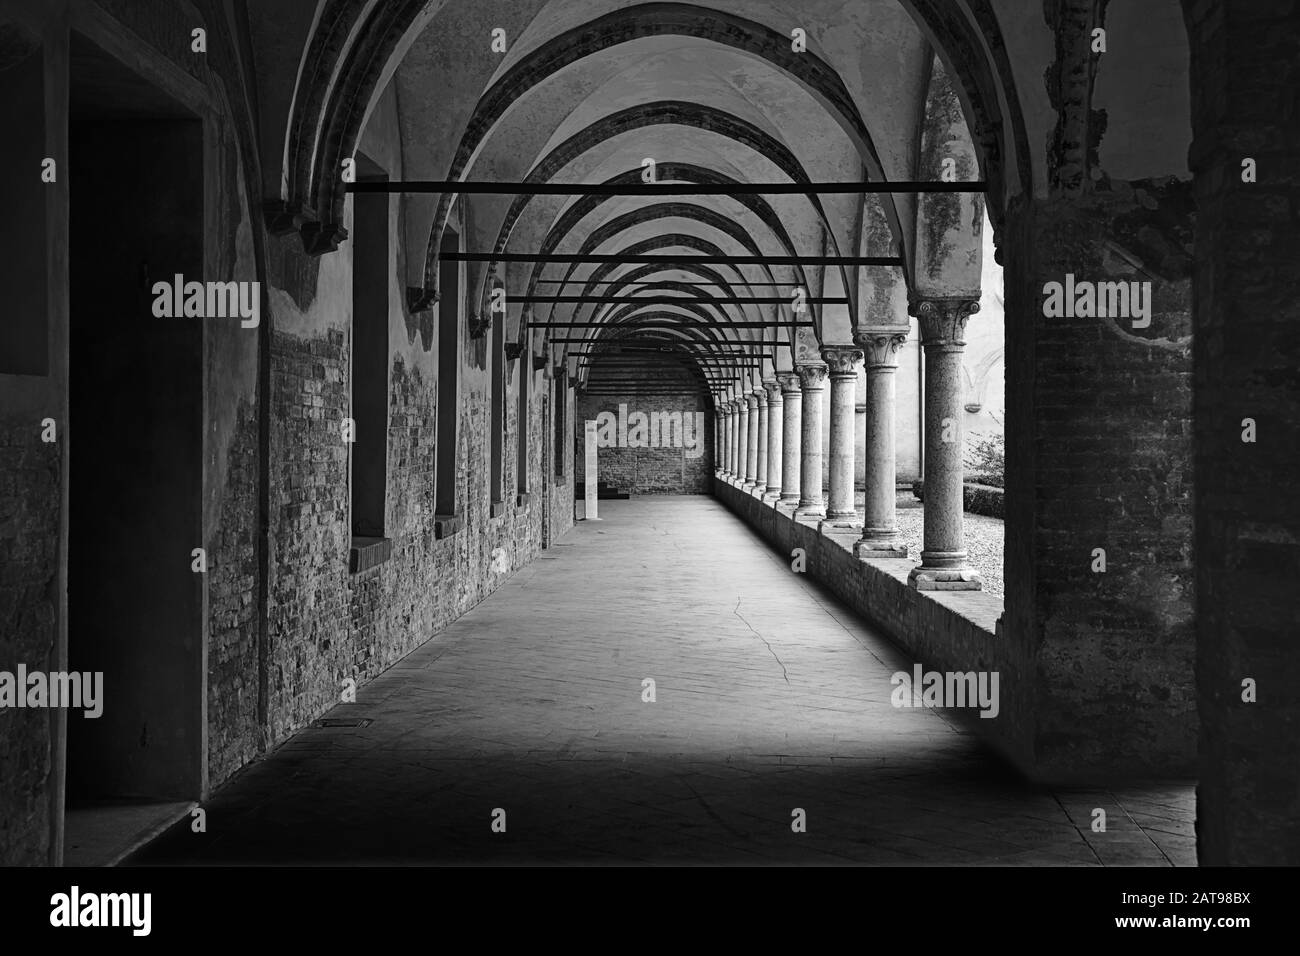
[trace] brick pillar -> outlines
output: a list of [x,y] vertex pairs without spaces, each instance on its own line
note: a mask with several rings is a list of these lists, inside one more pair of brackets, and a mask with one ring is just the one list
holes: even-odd
[[964,532],[962,407],[961,403],[963,336],[967,318],[980,308],[977,298],[917,298],[909,302],[909,311],[919,319],[925,358],[924,416],[925,420],[924,519],[922,563],[909,574],[909,584],[919,590],[981,590],[982,580],[970,565],[964,542]]
[[758,450],[757,442],[758,438],[758,417],[757,400],[751,392],[742,397],[745,409],[742,414],[745,422],[744,427],[745,442],[744,449],[745,460],[744,469],[744,484],[747,489],[754,486],[756,473]]
[[779,497],[782,485],[783,401],[780,385],[775,381],[764,381],[764,387],[767,393],[767,403],[768,407],[766,492],[765,497],[772,498]]
[[825,514],[825,507],[822,495],[822,399],[827,373],[826,365],[803,365],[797,368],[802,394],[800,497],[796,515],[823,518]]
[[752,393],[757,404],[757,455],[755,471],[755,488],[761,494],[766,493],[767,483],[768,408],[765,388],[760,387]]
[[860,558],[908,558],[908,547],[900,541],[896,521],[895,374],[897,367],[897,352],[907,341],[907,331],[888,330],[855,332],[855,343],[862,348],[865,356],[865,488],[862,538],[855,544],[854,553]]
[[[1300,498],[1294,491],[1300,452],[1300,297],[1296,271],[1300,258],[1300,182],[1294,173],[1300,142],[1297,114],[1300,68],[1294,39],[1300,35],[1300,7],[1293,3],[1184,3],[1191,44],[1193,143],[1189,152],[1196,202],[1192,354],[1193,394],[1196,683],[1200,718],[1197,844],[1199,865],[1300,866],[1300,614],[1296,587],[1300,577]],[[1254,160],[1254,182],[1244,181],[1246,159]],[[1254,681],[1254,703],[1246,699],[1246,679]]]
[[802,443],[802,392],[798,374],[794,372],[781,372],[777,377],[783,400],[783,426],[780,501],[797,503],[800,499]]
[[828,366],[831,386],[829,469],[829,490],[826,509],[826,525],[839,528],[856,528],[854,446],[854,432],[857,372],[864,355],[858,348],[836,345],[823,348],[822,355]]

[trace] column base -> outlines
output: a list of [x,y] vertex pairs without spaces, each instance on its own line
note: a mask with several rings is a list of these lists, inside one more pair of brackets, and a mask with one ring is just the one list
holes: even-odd
[[909,549],[906,544],[864,537],[855,543],[853,551],[855,557],[859,559],[874,559],[878,558],[887,559],[906,559],[909,555]]
[[801,496],[796,492],[790,493],[782,492],[778,500],[783,504],[792,504],[797,506]]
[[766,501],[776,501],[782,499],[779,490],[769,490],[764,493],[763,498]]
[[923,564],[912,569],[908,578],[908,585],[919,591],[982,590],[982,580],[977,572],[971,568],[927,568]]
[[828,511],[824,519],[818,523],[818,531],[837,532],[842,533],[846,532],[861,533],[863,526],[856,513],[839,513]]
[[803,503],[801,502],[795,510],[794,517],[799,518],[805,517],[823,519],[826,517],[825,508],[823,504],[817,503]]

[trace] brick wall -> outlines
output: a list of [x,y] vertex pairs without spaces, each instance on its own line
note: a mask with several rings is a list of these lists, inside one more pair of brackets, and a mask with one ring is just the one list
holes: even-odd
[[[6,417],[0,420],[0,668],[12,672],[19,662],[31,669],[52,669],[55,658],[55,601],[58,566],[60,444],[40,442],[40,418]],[[51,710],[0,708],[0,860],[10,865],[44,864],[48,854]]]
[[[1299,865],[1300,853],[1300,656],[1295,646],[1300,627],[1296,585],[1300,578],[1300,500],[1294,492],[1300,437],[1300,197],[1294,163],[1300,147],[1300,6],[1293,2],[1225,3],[1186,0],[1186,11],[1192,51],[1194,144],[1191,153],[1197,195],[1195,345],[1197,632],[1201,727],[1197,825],[1201,865]],[[1256,183],[1242,182],[1243,159],[1256,160]],[[1256,420],[1256,442],[1242,442],[1244,418]],[[1243,679],[1257,681],[1256,703],[1243,701]]]
[[[710,403],[700,386],[676,365],[667,365],[650,353],[632,353],[635,358],[615,372],[596,366],[588,379],[589,390],[579,390],[574,421],[574,445],[580,467],[583,460],[584,423],[606,413],[613,417],[615,444],[598,449],[598,479],[630,494],[706,494],[710,491],[713,469],[713,415]],[[638,412],[647,416],[656,415],[679,416],[684,423],[689,415],[695,446],[690,452],[674,434],[674,442],[658,447],[631,447],[638,437],[634,429],[638,420],[631,417]],[[621,407],[626,428],[626,445],[619,419]],[[646,440],[655,440],[647,427]],[[666,439],[661,430],[660,443]]]
[[[1038,765],[1093,766],[1106,773],[1190,774],[1195,764],[1195,693],[1193,683],[1193,567],[1191,549],[1191,282],[1185,262],[1160,258],[1148,244],[1190,242],[1190,202],[1185,181],[1117,184],[1084,198],[1044,200],[1018,206],[1010,217],[1004,253],[1008,313],[1024,319],[1008,325],[1006,622],[1009,638],[1038,662],[1035,758]],[[1080,280],[1149,280],[1153,282],[1151,326],[1136,330],[1129,319],[1043,316],[1045,282],[1063,282],[1068,272]],[[1112,241],[1147,259],[1139,273],[1108,251]],[[1105,550],[1106,572],[1093,572],[1093,550]]]
[[227,454],[226,482],[221,490],[221,512],[213,538],[209,543],[208,587],[209,603],[208,648],[208,762],[210,779],[220,782],[257,755],[260,740],[258,707],[259,689],[258,550],[260,546],[256,492],[259,483],[257,406],[244,401],[239,407],[234,438]]

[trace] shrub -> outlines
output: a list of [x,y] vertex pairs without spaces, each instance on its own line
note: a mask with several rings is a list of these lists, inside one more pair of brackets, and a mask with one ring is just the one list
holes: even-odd
[[985,435],[973,432],[968,441],[965,465],[966,471],[965,480],[972,483],[988,485],[999,488],[1005,488],[1005,446],[1004,435],[1000,433]]

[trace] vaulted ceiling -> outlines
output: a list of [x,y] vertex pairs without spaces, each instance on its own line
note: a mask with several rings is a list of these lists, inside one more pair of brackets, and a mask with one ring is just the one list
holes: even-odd
[[[363,3],[358,0],[321,0],[284,141],[286,220],[329,248],[340,236],[342,188],[329,174],[333,155],[356,139],[386,87],[396,94],[403,180],[627,186],[614,195],[408,194],[403,201],[407,279],[414,309],[426,308],[436,294],[443,237],[454,226],[461,249],[508,259],[467,263],[470,312],[483,313],[495,284],[507,290],[508,336],[577,369],[579,354],[617,340],[672,348],[717,382],[736,380],[748,388],[830,343],[849,344],[855,329],[907,324],[907,294],[978,294],[984,206],[981,193],[741,192],[743,185],[972,180],[1001,175],[1003,160],[987,155],[998,139],[984,134],[979,150],[965,121],[980,78],[953,76],[932,42],[937,28],[958,29],[925,4],[883,0],[718,0],[705,4],[592,0],[524,0]],[[851,266],[792,261],[789,257],[878,257],[897,264]],[[674,183],[715,188],[714,193],[674,195]],[[302,86],[308,75],[331,77],[324,93]],[[805,311],[792,305],[799,290],[809,300]],[[632,261],[580,261],[585,257],[629,257]],[[980,114],[981,129],[998,123],[997,116]],[[538,253],[569,261],[527,261]]]

